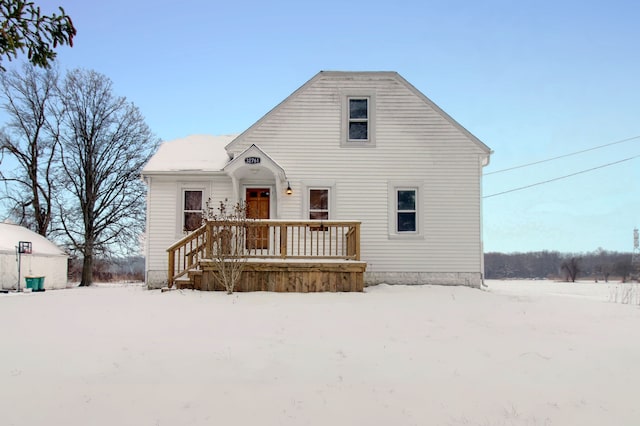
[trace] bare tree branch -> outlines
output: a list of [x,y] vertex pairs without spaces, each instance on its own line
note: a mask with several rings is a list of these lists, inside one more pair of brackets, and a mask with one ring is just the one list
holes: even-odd
[[[6,100],[2,107],[9,117],[9,121],[0,136],[0,151],[17,161],[19,168],[0,178],[7,184],[6,188],[21,195],[11,199],[15,206],[7,206],[14,213],[19,213],[18,224],[27,225],[45,237],[49,233],[52,219],[52,193],[54,185],[50,171],[56,165],[56,140],[50,129],[56,127],[49,122],[49,113],[55,100],[56,88],[58,75],[56,69],[38,70],[25,64],[20,72],[14,71],[0,75],[0,91]],[[29,216],[34,219],[32,223],[27,220]],[[23,209],[14,209],[20,205]]]

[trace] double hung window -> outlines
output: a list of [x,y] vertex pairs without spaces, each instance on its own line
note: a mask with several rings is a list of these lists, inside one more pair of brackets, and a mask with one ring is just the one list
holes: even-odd
[[329,220],[329,189],[325,188],[309,188],[309,220]]
[[348,101],[349,108],[348,115],[348,137],[349,141],[369,141],[369,102],[368,98],[349,98]]
[[203,190],[183,190],[183,230],[187,232],[193,231],[201,226],[202,222],[203,200]]
[[420,181],[396,181],[388,183],[388,228],[389,238],[394,239],[423,239],[424,204],[421,198],[424,193],[424,183]]
[[342,119],[341,142],[342,147],[375,147],[375,116],[376,110],[375,91],[370,90],[342,92]]
[[417,233],[417,189],[413,188],[401,188],[396,190],[396,233]]

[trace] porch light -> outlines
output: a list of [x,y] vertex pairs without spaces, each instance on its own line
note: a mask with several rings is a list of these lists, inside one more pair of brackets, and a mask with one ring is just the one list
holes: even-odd
[[288,183],[288,187],[287,185],[286,193],[287,195],[291,195],[293,192],[289,182]]

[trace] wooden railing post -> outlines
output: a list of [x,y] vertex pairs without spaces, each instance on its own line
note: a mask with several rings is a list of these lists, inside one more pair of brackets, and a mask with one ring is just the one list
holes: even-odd
[[360,224],[359,222],[354,225],[355,227],[355,260],[359,261],[360,259]]
[[169,250],[168,253],[168,287],[171,288],[174,282],[175,260],[175,255],[174,250]]
[[211,221],[207,221],[206,224],[205,238],[205,242],[206,246],[205,253],[206,258],[211,259],[213,258],[213,225]]
[[288,251],[287,244],[288,237],[287,232],[287,226],[285,225],[280,225],[280,257],[284,259],[285,258],[287,257],[287,249]]

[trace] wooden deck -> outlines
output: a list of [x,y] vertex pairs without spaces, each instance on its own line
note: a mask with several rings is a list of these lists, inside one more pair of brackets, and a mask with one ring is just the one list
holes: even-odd
[[[223,290],[222,286],[216,283],[214,276],[221,266],[221,262],[243,262],[241,275],[234,291],[268,291],[285,292],[362,291],[364,286],[364,273],[367,263],[360,260],[360,223],[353,221],[291,221],[251,220],[250,222],[234,223],[210,221],[168,249],[169,256],[168,265],[169,287],[190,288],[201,290]],[[234,245],[243,248],[239,251],[229,249],[230,243],[225,238],[231,232],[238,232],[242,241]],[[242,227],[240,232],[232,227]]]

